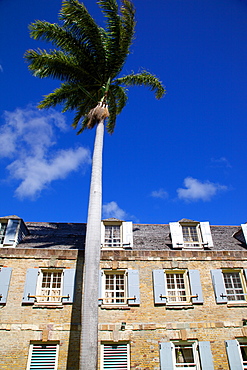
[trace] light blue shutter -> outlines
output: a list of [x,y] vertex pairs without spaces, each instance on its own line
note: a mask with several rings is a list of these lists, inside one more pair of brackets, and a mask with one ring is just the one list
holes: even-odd
[[217,304],[218,303],[227,303],[226,291],[223,277],[222,270],[220,269],[214,269],[216,270],[211,270],[211,273],[214,290]]
[[171,236],[172,240],[173,248],[183,248],[184,246],[184,242],[183,238],[182,227],[179,222],[170,222],[170,228]]
[[128,304],[131,305],[139,305],[140,303],[140,299],[139,280],[139,272],[138,270],[134,270],[128,269],[128,297],[132,298],[135,297],[135,299],[128,299]]
[[64,303],[73,303],[74,298],[75,282],[75,276],[76,270],[74,269],[65,269],[63,272],[64,276],[63,277],[63,287],[62,296],[67,296],[70,298],[63,298],[62,301]]
[[123,222],[122,225],[123,244],[123,247],[126,248],[133,248],[133,229],[132,222]]
[[9,219],[8,222],[3,244],[5,245],[14,246],[16,245],[16,240],[17,229],[20,222],[20,220],[15,220]]
[[0,268],[0,304],[6,304],[9,287],[12,270],[12,268],[7,267],[4,267]]
[[189,275],[191,290],[191,294],[192,296],[197,295],[197,298],[192,298],[192,303],[195,304],[202,304],[203,302],[203,297],[201,284],[200,277],[200,271],[198,270],[189,270]]
[[32,347],[32,353],[30,363],[30,370],[35,370],[39,369],[46,370],[55,370],[56,368],[57,358],[58,352],[57,354],[58,345],[56,344],[33,344]]
[[238,340],[226,340],[226,348],[228,357],[228,361],[230,366],[230,370],[242,370],[243,368],[242,360],[240,354],[239,343],[236,341]]
[[209,248],[213,247],[213,242],[211,232],[210,226],[209,222],[200,222],[200,226],[203,240],[203,243],[205,247],[209,247]]
[[211,351],[210,342],[208,341],[202,341],[198,343],[199,345],[199,349],[201,365],[201,369],[204,370],[214,370],[213,360]]
[[36,291],[37,281],[39,271],[38,268],[29,268],[27,269],[25,285],[24,289],[24,293],[22,301],[22,303],[26,303],[33,304],[35,300],[34,298],[30,298],[28,297],[29,295],[34,296],[36,295]]
[[161,269],[159,270],[153,270],[153,279],[154,299],[154,303],[157,304],[166,304],[166,297],[165,299],[166,293],[166,276],[163,269],[162,271]]
[[100,270],[99,273],[98,291],[98,304],[100,307],[103,303],[103,298],[102,300],[103,296],[102,288],[103,280],[102,282],[104,274],[103,270]]
[[128,370],[128,348],[127,344],[104,344],[103,366],[103,370],[109,370],[107,369],[116,370],[114,369]]
[[173,361],[172,350],[172,346],[170,342],[162,342],[164,343],[160,343],[160,369],[163,370],[173,370]]

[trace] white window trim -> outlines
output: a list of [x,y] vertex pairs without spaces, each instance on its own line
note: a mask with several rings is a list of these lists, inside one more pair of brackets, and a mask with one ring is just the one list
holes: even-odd
[[[127,286],[127,270],[103,270],[102,285],[102,291],[103,305],[108,306],[115,306],[117,307],[122,306],[126,306],[128,305]],[[109,304],[106,300],[111,298],[109,297],[108,299],[106,296],[106,275],[124,275],[124,296],[123,298],[124,302],[115,303],[110,302]],[[115,294],[115,289],[114,292]]]
[[[104,229],[103,244],[102,248],[105,249],[111,250],[116,249],[122,249],[123,247],[123,229],[122,222],[104,222]],[[105,243],[105,227],[108,226],[112,226],[110,227],[119,226],[120,228],[120,245],[118,246],[114,246],[110,247],[106,245],[108,243]],[[113,242],[112,243],[113,245]]]
[[[46,305],[50,306],[51,305],[62,305],[63,303],[62,297],[63,285],[63,269],[59,268],[55,269],[49,268],[40,268],[39,271],[36,289],[36,296],[35,305],[42,305],[42,306]],[[42,288],[43,274],[43,272],[53,273],[54,272],[59,273],[57,272],[61,273],[60,296],[59,294],[60,299],[56,301],[43,301],[41,300],[42,296],[41,292]]]
[[32,355],[33,350],[33,346],[38,345],[52,345],[56,346],[56,353],[54,369],[51,370],[57,370],[58,364],[58,359],[59,345],[58,343],[46,342],[37,342],[35,343],[31,343],[29,347],[29,352],[28,357],[27,368],[25,369],[30,370]]
[[104,346],[107,345],[113,345],[113,344],[117,345],[121,345],[125,344],[127,347],[127,370],[130,370],[130,346],[129,342],[103,342],[105,343],[101,343],[100,354],[100,370],[104,370]]
[[247,347],[247,339],[245,338],[237,338],[237,340],[239,347],[238,345],[239,351],[239,353],[242,364],[244,370],[247,370],[247,361],[244,361],[243,358],[241,351],[241,346],[243,346],[243,345]]
[[2,242],[0,242],[0,245],[1,247],[4,246],[4,241],[7,229],[8,221],[3,220],[0,222],[1,228],[2,230],[2,224],[6,225],[4,231],[3,235],[2,233],[1,236]]
[[[165,270],[164,272],[166,276],[165,278],[166,290],[167,294],[166,305],[169,306],[174,306],[188,305],[192,305],[192,298],[189,280],[188,273],[188,271],[186,270]],[[185,287],[186,299],[185,301],[169,301],[168,297],[172,297],[172,295],[169,296],[168,291],[167,278],[167,274],[183,274],[184,283]]]
[[[199,370],[201,369],[199,357],[198,348],[198,342],[196,341],[191,341],[187,340],[189,341],[172,341],[171,343],[172,349],[172,353],[174,368],[176,370]],[[176,361],[175,346],[177,345],[186,346],[192,346],[192,348],[194,359],[194,365],[190,367],[186,366],[182,366],[178,365],[178,367]]]
[[198,241],[195,242],[191,241],[185,241],[184,238],[184,234],[183,236],[183,240],[184,246],[183,244],[183,249],[196,249],[200,248],[201,249],[204,247],[203,244],[202,234],[201,229],[200,222],[191,223],[193,222],[183,223],[184,222],[180,223],[180,224],[182,228],[182,235],[183,233],[183,227],[196,227],[197,237],[198,237]]
[[[226,291],[227,303],[229,305],[233,305],[241,303],[246,303],[247,299],[247,289],[246,280],[244,274],[243,269],[239,269],[235,268],[237,269],[222,269],[223,279],[224,284],[225,286],[225,290],[227,289],[225,284],[224,275],[226,273],[239,273],[241,283],[243,292],[244,298],[243,300],[229,300],[228,297],[229,296]],[[243,294],[238,294],[241,295]]]

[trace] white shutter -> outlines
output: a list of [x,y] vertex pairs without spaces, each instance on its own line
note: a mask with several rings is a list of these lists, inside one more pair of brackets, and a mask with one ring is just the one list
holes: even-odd
[[241,224],[242,229],[244,236],[246,245],[247,243],[247,223],[243,224]]
[[183,235],[182,231],[182,227],[179,222],[170,222],[170,228],[171,236],[172,240],[173,248],[183,248],[184,246]]
[[58,349],[58,344],[32,344],[31,347],[31,352],[29,362],[28,370],[34,370],[38,369],[47,370],[55,370],[57,369]]
[[104,247],[105,237],[105,226],[102,220],[101,223],[101,247]]
[[122,344],[104,344],[103,347],[103,370],[114,369],[129,370],[128,345],[129,344],[124,343]]
[[133,248],[133,229],[132,222],[123,222],[122,225],[122,229],[123,243],[123,247],[126,248]]
[[211,233],[210,226],[209,222],[200,222],[200,225],[202,236],[204,246],[209,247],[209,248],[213,247],[213,242]]

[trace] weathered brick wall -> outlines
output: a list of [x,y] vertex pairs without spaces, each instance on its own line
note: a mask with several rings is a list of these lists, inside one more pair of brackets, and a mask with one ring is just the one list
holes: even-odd
[[[216,268],[247,268],[247,253],[242,251],[222,252],[203,251],[199,252],[179,251],[124,251],[112,252],[102,251],[101,268],[114,269],[138,269],[140,277],[141,306],[127,307],[123,309],[115,309],[99,308],[99,343],[106,341],[129,341],[131,346],[131,369],[159,369],[159,342],[177,339],[193,339],[210,341],[214,360],[215,370],[229,370],[224,340],[247,336],[247,331],[243,324],[242,319],[247,317],[246,312],[247,305],[232,307],[225,305],[216,305],[210,271]],[[25,370],[27,362],[30,341],[36,340],[44,341],[51,340],[60,342],[58,370],[78,370],[79,352],[80,318],[81,286],[82,268],[83,262],[82,255],[72,250],[41,250],[5,249],[1,252],[0,261],[0,266],[8,266],[13,268],[7,304],[0,309],[0,369],[8,369]],[[46,267],[77,268],[77,285],[75,301],[73,305],[65,305],[61,308],[39,308],[21,305],[27,267]],[[154,306],[153,294],[152,269],[173,269],[196,269],[200,270],[204,300],[204,304],[180,308],[169,308],[165,306]],[[121,330],[121,322],[126,322],[125,330]]]
[[[138,269],[140,277],[141,303],[140,307],[133,307],[123,310],[100,308],[99,337],[101,341],[120,341],[128,340],[131,344],[131,369],[159,369],[159,342],[177,339],[196,339],[200,341],[210,341],[214,362],[215,370],[229,370],[224,340],[247,336],[247,331],[243,324],[242,319],[246,317],[247,304],[231,307],[225,304],[216,304],[210,270],[220,268],[247,268],[247,253],[238,251],[224,251],[220,252],[204,251],[199,252],[183,251],[147,251],[131,252],[117,252],[113,255],[105,251],[102,256],[101,268],[116,268],[116,262],[119,269]],[[196,269],[200,271],[204,301],[204,305],[195,305],[184,307],[155,306],[153,298],[152,269]],[[126,329],[121,331],[121,322],[126,322]]]
[[[12,273],[6,306],[1,306],[0,311],[0,369],[8,369],[22,370],[26,369],[29,350],[30,341],[54,341],[59,342],[59,351],[58,370],[78,369],[78,335],[80,328],[79,321],[74,312],[74,308],[70,304],[61,306],[61,308],[43,308],[32,305],[22,305],[22,300],[24,289],[26,273],[27,268],[55,267],[68,268],[77,268],[78,272],[78,280],[81,280],[81,268],[77,264],[77,251],[18,250],[11,249],[1,251],[0,266],[12,267]],[[77,297],[78,298],[81,290],[79,283]],[[76,321],[71,327],[71,318]],[[68,348],[70,348],[70,354],[68,357]],[[75,306],[80,304],[76,300]]]

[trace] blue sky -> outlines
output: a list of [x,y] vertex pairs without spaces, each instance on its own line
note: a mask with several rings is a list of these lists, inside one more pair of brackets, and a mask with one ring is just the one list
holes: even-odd
[[[247,0],[134,0],[137,20],[136,37],[131,53],[123,71],[123,75],[144,68],[157,75],[166,86],[167,95],[158,102],[147,88],[130,88],[128,104],[118,118],[115,133],[111,136],[105,133],[103,167],[103,217],[113,217],[143,223],[167,223],[184,218],[210,222],[211,224],[238,225],[247,221],[246,213],[247,205],[246,187],[247,179],[246,165],[247,73],[246,65],[247,57]],[[26,221],[86,222],[94,131],[88,131],[78,136],[71,126],[72,114],[61,114],[59,107],[50,111],[38,111],[36,106],[43,96],[59,86],[59,81],[46,79],[42,80],[31,75],[23,58],[24,51],[30,48],[50,48],[47,44],[29,38],[28,24],[38,19],[56,23],[62,0],[0,0],[0,84],[1,88],[0,111],[0,172],[1,216],[16,214]],[[84,3],[98,22],[102,23],[101,13],[94,0],[85,0]]]

